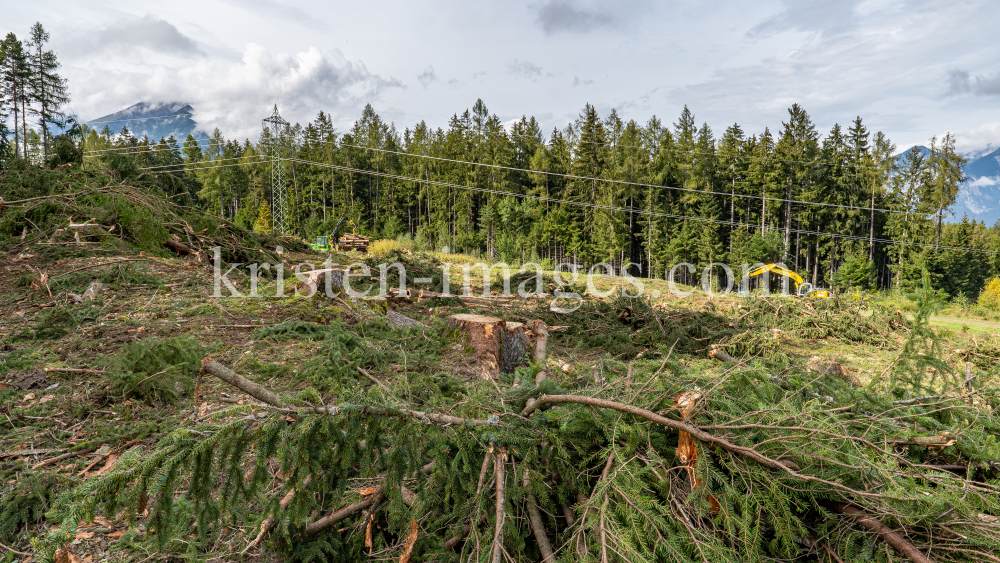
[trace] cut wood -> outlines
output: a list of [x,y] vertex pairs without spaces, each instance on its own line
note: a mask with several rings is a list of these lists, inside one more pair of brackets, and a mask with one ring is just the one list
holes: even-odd
[[208,254],[202,250],[193,247],[186,244],[181,241],[179,236],[174,235],[172,239],[169,239],[163,242],[164,246],[172,249],[182,255],[189,255],[197,262],[207,265],[211,265],[212,261]]
[[500,371],[503,373],[513,373],[516,368],[527,364],[526,358],[529,354],[530,346],[530,340],[528,328],[523,323],[515,322],[506,322],[504,325],[504,330],[501,334],[501,358]]
[[457,314],[449,316],[449,325],[468,335],[470,343],[476,351],[476,359],[482,370],[484,378],[493,378],[499,373],[513,373],[516,368],[527,364],[528,357],[543,361],[547,354],[546,350],[548,333],[545,324],[541,321],[532,321],[528,324],[517,322],[506,322],[497,317],[472,314]]
[[94,300],[99,295],[110,288],[106,285],[97,281],[93,281],[82,294],[68,293],[68,296],[77,303]]
[[503,554],[504,528],[506,513],[506,488],[505,469],[506,453],[500,449],[494,459],[496,480],[496,496],[495,529],[493,546],[492,563],[501,563]]

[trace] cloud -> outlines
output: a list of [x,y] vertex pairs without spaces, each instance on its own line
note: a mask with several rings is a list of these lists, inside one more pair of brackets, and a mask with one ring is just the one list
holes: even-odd
[[105,69],[92,69],[90,79],[76,81],[87,88],[74,95],[76,110],[96,114],[111,113],[139,101],[154,102],[172,100],[191,104],[195,110],[194,117],[203,131],[218,127],[229,135],[254,139],[258,136],[260,120],[276,102],[282,115],[291,122],[314,117],[321,109],[349,124],[347,116],[354,116],[366,102],[378,100],[386,90],[405,87],[399,79],[382,77],[369,71],[361,61],[348,61],[338,49],[327,54],[314,47],[296,54],[272,53],[258,44],[245,44],[241,60],[232,60],[200,58],[192,63],[173,66],[159,65],[144,73]]
[[576,87],[582,85],[586,86],[587,85],[593,84],[594,81],[591,79],[581,79],[575,75],[571,86]]
[[614,28],[618,26],[620,20],[615,15],[602,9],[589,9],[577,6],[567,0],[550,0],[538,7],[537,20],[546,34],[553,34],[559,32],[587,32],[601,28]]
[[948,78],[949,86],[946,95],[955,95],[971,93],[985,96],[1000,95],[1000,72],[990,77],[981,75],[973,77],[969,71],[957,69],[948,71]]
[[151,15],[144,17],[118,21],[97,30],[79,35],[69,41],[71,48],[66,51],[73,58],[113,51],[132,50],[139,48],[162,54],[186,56],[194,56],[203,54],[195,42],[177,29],[173,24]]
[[956,145],[956,151],[973,159],[981,156],[996,149],[1000,139],[1000,121],[997,122],[987,123],[970,130],[955,133]]
[[1000,95],[1000,73],[988,78],[981,76],[976,76],[974,90],[978,95]]
[[947,94],[952,95],[967,93],[971,90],[970,77],[970,73],[967,71],[956,69],[948,71],[949,88]]
[[855,9],[860,0],[829,1],[825,0],[783,0],[784,9],[751,28],[747,33],[748,38],[766,38],[785,31],[817,32],[826,35],[853,27],[857,22],[857,15]]
[[417,76],[418,80],[425,89],[433,82],[438,80],[437,79],[433,66],[430,66]]
[[542,68],[528,61],[513,59],[508,65],[508,71],[516,76],[529,79],[536,79],[542,75]]

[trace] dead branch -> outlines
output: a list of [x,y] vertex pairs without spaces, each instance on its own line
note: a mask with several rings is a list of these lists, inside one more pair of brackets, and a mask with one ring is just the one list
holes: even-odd
[[[546,533],[535,496],[529,492],[526,495],[527,509],[531,526],[542,556],[542,563],[551,563],[555,561],[554,552]],[[530,478],[529,471],[526,467],[524,474],[523,481],[523,486],[527,490],[530,485]]]
[[899,554],[915,563],[932,563],[932,560],[901,535],[889,529],[877,519],[869,515],[859,508],[843,502],[829,501],[829,506],[835,511],[849,517],[871,531],[875,532],[884,541],[893,547]]
[[46,367],[42,369],[46,372],[71,373],[74,374],[82,374],[99,375],[105,372],[101,370],[78,368],[54,368]]
[[496,506],[495,529],[492,559],[492,563],[501,563],[503,551],[504,526],[506,514],[505,507],[505,494],[506,490],[505,475],[505,467],[506,453],[501,449],[495,457],[494,463],[496,478]]
[[31,467],[33,471],[43,467],[50,465],[81,455],[87,454],[94,451],[96,448],[91,447],[76,451],[63,454],[40,462]]
[[278,408],[283,408],[286,403],[279,395],[260,385],[252,382],[223,365],[214,361],[209,356],[203,359],[200,375],[208,374],[213,375],[245,392],[251,396],[263,402]]
[[799,479],[823,484],[850,494],[860,496],[880,496],[876,493],[870,493],[853,489],[842,484],[817,477],[806,475],[794,470],[778,460],[767,457],[752,448],[741,446],[711,434],[691,424],[666,418],[643,408],[592,397],[572,395],[543,395],[534,403],[525,407],[522,416],[528,416],[545,404],[558,403],[573,403],[615,410],[631,414],[668,427],[677,431],[685,431],[697,440],[718,446],[724,450],[752,460],[763,466],[774,469]]
[[375,497],[380,495],[371,495],[369,498],[352,504],[338,510],[330,513],[308,525],[304,530],[306,535],[313,535],[322,531],[371,506],[375,501]]
[[[273,529],[277,522],[273,517],[268,517],[261,525],[260,531],[253,541],[251,541],[241,553],[245,554],[260,544],[265,535]],[[282,510],[286,509],[295,495],[295,490],[291,489],[279,502],[279,508]],[[311,478],[307,478],[303,483],[303,486],[308,486]]]
[[[290,402],[267,388],[252,382],[223,365],[216,362],[209,357],[205,357],[202,363],[201,375],[208,374],[213,375],[234,386],[255,398],[275,408],[322,414],[338,414],[342,407],[311,407],[299,408],[290,406]],[[350,406],[365,414],[383,416],[401,416],[411,418],[427,423],[462,426],[467,424],[475,426],[481,426],[494,424],[488,420],[468,419],[447,415],[403,408],[392,410],[371,406]]]

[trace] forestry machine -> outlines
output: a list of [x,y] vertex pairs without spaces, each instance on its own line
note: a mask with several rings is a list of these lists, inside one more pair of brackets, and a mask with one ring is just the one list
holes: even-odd
[[[758,267],[748,272],[745,277],[749,278],[772,273],[789,278],[795,282],[797,297],[807,297],[826,298],[830,296],[828,290],[821,288],[814,288],[811,283],[805,282],[803,278],[793,271],[779,265],[773,263]],[[746,291],[740,291],[742,295]]]
[[[337,243],[337,235],[345,220],[349,220],[345,214],[339,221],[329,237],[323,236],[318,236],[316,244],[310,244],[310,246],[313,250],[328,251],[335,247]],[[352,226],[355,224],[351,221]]]

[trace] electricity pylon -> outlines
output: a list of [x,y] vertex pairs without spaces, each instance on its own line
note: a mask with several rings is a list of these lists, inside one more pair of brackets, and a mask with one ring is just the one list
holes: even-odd
[[287,129],[289,124],[279,114],[276,103],[272,115],[262,121],[263,130],[261,138],[266,154],[270,158],[271,176],[272,210],[272,227],[274,234],[289,234],[287,202],[287,193],[286,180],[282,160],[287,157],[288,143]]

